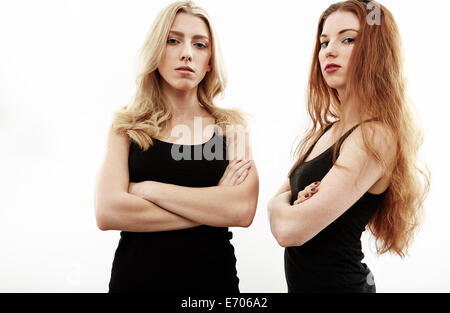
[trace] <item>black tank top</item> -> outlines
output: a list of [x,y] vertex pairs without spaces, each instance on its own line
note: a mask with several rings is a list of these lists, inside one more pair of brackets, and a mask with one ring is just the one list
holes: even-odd
[[[234,249],[230,242],[232,234],[227,227],[215,227],[202,225],[197,227],[179,230],[155,232],[130,232],[122,231],[120,240],[115,255],[112,267],[109,288],[109,292],[175,292],[190,293],[225,292],[229,293],[239,292],[238,285],[239,280],[236,274]],[[225,137],[218,135],[217,130],[208,142],[197,145],[179,145],[153,139],[154,145],[146,151],[141,150],[135,142],[131,141],[128,161],[130,182],[139,182],[147,180],[192,187],[200,187],[217,186],[228,164],[226,141]],[[172,156],[173,149],[180,152],[187,151],[189,156],[177,161]],[[211,158],[211,151],[216,158]]]
[[[377,195],[366,192],[358,201],[339,217],[315,236],[301,246],[285,248],[285,273],[289,292],[376,292],[373,276],[366,264],[361,262],[364,257],[361,246],[361,236],[375,209],[380,205],[385,193]],[[334,145],[310,161],[300,163],[290,176],[290,185],[292,193],[291,206],[296,199],[298,192],[315,181],[321,181],[333,166]],[[344,134],[337,142],[337,154],[344,140],[360,125],[356,125]],[[313,149],[316,141],[308,151],[305,159]],[[333,125],[325,127],[324,133]]]

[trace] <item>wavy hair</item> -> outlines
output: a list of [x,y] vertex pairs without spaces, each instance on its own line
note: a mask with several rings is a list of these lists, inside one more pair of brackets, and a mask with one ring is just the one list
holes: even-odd
[[[375,2],[350,0],[333,4],[323,12],[319,20],[307,92],[307,111],[313,123],[295,150],[297,160],[289,172],[289,176],[304,159],[307,152],[323,133],[326,126],[338,119],[341,112],[341,103],[336,90],[327,85],[321,71],[318,57],[320,49],[320,37],[326,19],[336,11],[345,11],[353,13],[360,21],[360,30],[356,38],[349,64],[346,86],[346,94],[354,96],[359,104],[359,122],[363,123],[363,116],[376,117],[378,121],[393,137],[397,147],[397,153],[393,168],[388,169],[385,160],[374,148],[371,138],[371,123],[364,123],[360,126],[365,147],[369,154],[376,159],[391,176],[391,181],[382,204],[377,209],[369,222],[368,227],[376,239],[376,249],[379,254],[387,252],[397,253],[402,258],[406,254],[423,216],[423,203],[429,190],[430,174],[426,166],[419,166],[418,153],[423,141],[422,131],[415,119],[412,108],[406,99],[406,82],[403,72],[401,49],[401,41],[398,28],[392,14],[383,6]],[[379,23],[372,24],[367,21],[374,13],[379,15]],[[334,148],[333,162],[337,162],[337,144]],[[371,11],[372,7],[379,11]]]
[[204,21],[210,31],[211,39],[211,71],[207,73],[198,86],[197,96],[201,105],[214,117],[216,125],[221,128],[222,134],[226,136],[226,125],[247,125],[244,117],[244,113],[236,109],[225,109],[217,107],[214,102],[217,97],[222,94],[226,86],[226,77],[217,36],[212,26],[211,19],[205,11],[190,1],[179,1],[169,5],[158,14],[152,25],[145,41],[139,52],[138,69],[138,74],[136,78],[136,90],[131,103],[120,108],[114,113],[112,125],[117,132],[125,133],[145,151],[153,144],[152,138],[157,137],[161,131],[165,128],[173,113],[164,96],[161,85],[162,78],[158,71],[158,66],[163,55],[170,29],[177,14],[186,13],[199,17]]

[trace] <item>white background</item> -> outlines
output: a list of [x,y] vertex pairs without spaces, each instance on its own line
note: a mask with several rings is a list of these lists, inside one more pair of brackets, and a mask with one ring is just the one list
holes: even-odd
[[[107,129],[114,110],[128,102],[133,94],[135,57],[157,12],[169,1],[5,1],[0,1],[0,124],[1,153],[0,172],[0,292],[107,292],[112,261],[119,237],[116,231],[103,232],[96,228],[93,203],[94,180],[104,155]],[[219,35],[230,82],[221,106],[242,108],[250,114],[254,156],[260,179],[260,194],[257,212],[252,226],[245,229],[233,228],[241,292],[286,292],[282,250],[270,233],[266,210],[267,201],[280,186],[294,161],[290,153],[306,127],[305,91],[318,17],[334,1],[204,1],[196,2],[209,12]],[[448,130],[449,102],[448,98],[449,52],[447,18],[450,8],[449,2],[441,0],[433,6],[421,5],[422,1],[397,1],[382,1],[394,14],[403,38],[410,94],[419,112],[426,136],[421,155],[432,171],[432,187],[426,202],[426,219],[406,259],[388,255],[377,256],[368,235],[363,235],[365,261],[373,271],[378,292],[450,292],[449,248],[448,161]]]

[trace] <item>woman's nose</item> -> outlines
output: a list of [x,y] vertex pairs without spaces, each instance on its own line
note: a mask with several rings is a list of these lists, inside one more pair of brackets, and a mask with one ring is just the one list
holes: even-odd
[[334,43],[329,43],[326,49],[326,51],[325,56],[328,57],[336,57],[337,55],[337,51]]
[[192,52],[191,48],[188,45],[184,45],[184,46],[181,52],[180,59],[182,61],[192,61]]

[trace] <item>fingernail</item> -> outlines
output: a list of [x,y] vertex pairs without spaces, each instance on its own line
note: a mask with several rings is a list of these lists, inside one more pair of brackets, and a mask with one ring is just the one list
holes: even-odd
[[312,188],[311,191],[315,191],[316,189],[317,188]]
[[311,195],[309,193],[304,196],[306,198],[307,198]]

